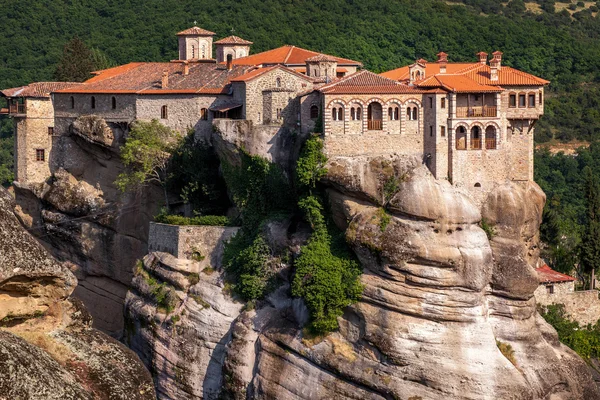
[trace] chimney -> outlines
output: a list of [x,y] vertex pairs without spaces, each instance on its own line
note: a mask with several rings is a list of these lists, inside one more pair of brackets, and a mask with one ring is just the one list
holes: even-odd
[[165,89],[168,87],[169,75],[168,71],[164,71],[162,76],[161,87],[161,88]]
[[184,62],[183,67],[183,75],[185,76],[189,75],[189,64],[186,62]]
[[443,52],[441,52],[437,54],[438,59],[437,62],[440,63],[447,63],[447,53]]
[[227,70],[230,71],[232,70],[233,62],[233,56],[230,54],[228,54],[227,57]]
[[495,52],[491,54],[493,54],[493,58],[490,62],[490,80],[493,81],[498,81],[499,77],[498,74],[501,69],[502,52],[498,51]]
[[480,63],[485,65],[487,62],[487,60],[488,54],[482,51],[476,54],[478,56],[479,60]]

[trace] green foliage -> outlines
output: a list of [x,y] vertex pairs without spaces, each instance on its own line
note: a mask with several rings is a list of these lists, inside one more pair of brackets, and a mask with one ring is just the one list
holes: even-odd
[[600,185],[598,175],[593,174],[591,167],[587,166],[583,169],[584,181],[584,189],[585,199],[587,204],[585,229],[581,244],[581,267],[584,272],[590,272],[595,268],[600,268]]
[[137,121],[133,124],[125,143],[121,148],[121,159],[127,170],[118,175],[115,185],[123,192],[137,189],[142,186],[154,182],[163,187],[166,208],[170,207],[167,192],[167,185],[171,156],[179,146],[181,139],[176,133],[155,119],[149,122]]
[[195,225],[218,226],[232,226],[233,222],[227,216],[211,215],[207,215],[192,217],[185,217],[178,215],[169,215],[165,213],[161,213],[154,217],[155,222],[174,225]]
[[7,118],[2,118],[0,121],[0,185],[7,186],[11,185],[14,179],[13,172],[13,148],[14,146],[12,136],[13,123],[11,119]]
[[479,224],[481,228],[486,234],[488,238],[488,240],[490,240],[496,235],[496,231],[494,227],[484,218],[483,217]]
[[600,324],[597,323],[592,326],[582,327],[576,322],[569,319],[565,311],[563,304],[553,304],[539,311],[544,319],[556,329],[560,341],[578,353],[581,357],[587,360],[592,357],[596,358],[600,357]]
[[227,191],[224,179],[219,175],[220,162],[212,147],[201,141],[195,140],[194,131],[190,131],[173,153],[169,175],[168,187],[170,192],[178,194],[185,204],[190,204],[195,212],[202,214],[224,214],[231,204],[227,195]]
[[379,218],[379,225],[381,232],[385,232],[386,229],[388,225],[391,220],[391,217],[384,208],[380,208],[377,212],[377,218]]
[[335,232],[335,227],[327,225],[323,213],[322,201],[314,196],[309,196],[299,201],[299,206],[306,216],[314,231],[307,244],[302,247],[300,255],[295,263],[296,269],[292,284],[292,295],[304,298],[311,315],[310,327],[313,332],[320,333],[328,332],[338,328],[337,317],[341,316],[344,308],[352,304],[358,300],[362,292],[362,287],[358,279],[361,273],[359,266],[349,253],[343,237],[340,232]]
[[303,147],[299,158],[296,165],[296,178],[298,183],[309,188],[314,188],[319,180],[327,174],[327,170],[325,166],[327,159],[323,152],[323,140],[317,136],[313,136],[306,141]]
[[388,204],[389,203],[400,188],[398,179],[394,176],[390,176],[385,182],[383,186],[384,204]]
[[250,245],[245,244],[247,239],[242,233],[234,236],[225,248],[223,259],[225,268],[227,272],[235,281],[234,291],[240,295],[246,301],[262,298],[267,292],[269,285],[274,277],[273,271],[270,267],[271,250],[263,237],[259,235],[254,239]]
[[82,82],[90,78],[91,78],[91,72],[95,70],[94,54],[85,44],[82,40],[77,37],[75,37],[64,46],[62,56],[57,66],[55,73],[55,79],[59,81],[74,82]]
[[190,273],[187,277],[187,279],[190,285],[191,286],[195,285],[199,282],[200,278],[198,273]]

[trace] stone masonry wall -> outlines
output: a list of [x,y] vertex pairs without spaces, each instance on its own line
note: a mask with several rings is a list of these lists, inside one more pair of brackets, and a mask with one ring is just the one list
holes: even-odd
[[[130,122],[136,119],[135,101],[136,97],[134,94],[82,94],[54,93],[53,98],[56,118],[70,118],[74,119],[82,115],[97,115],[108,121],[117,122]],[[92,108],[91,97],[95,97],[95,108]],[[116,103],[116,107],[112,109],[112,98],[115,98]],[[73,104],[71,99],[73,97]]]
[[202,267],[208,266],[215,267],[221,265],[221,261],[224,243],[237,233],[239,227],[205,226],[182,226],[172,225],[150,222],[148,244],[148,252],[157,251],[170,253],[177,258],[200,261]]
[[600,318],[600,301],[597,290],[574,291],[574,282],[558,283],[552,284],[554,293],[550,294],[547,288],[550,284],[541,284],[534,293],[536,301],[539,305],[546,306],[553,304],[564,304],[565,310],[571,318],[583,326],[590,324],[595,324]]

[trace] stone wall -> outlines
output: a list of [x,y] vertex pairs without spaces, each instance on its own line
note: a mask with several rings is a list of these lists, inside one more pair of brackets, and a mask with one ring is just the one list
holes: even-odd
[[[82,115],[97,115],[108,121],[115,122],[130,122],[136,119],[136,95],[132,94],[94,94],[88,93],[82,94],[72,93],[53,93],[54,110],[56,118],[69,118],[74,119]],[[92,109],[92,97],[95,97],[95,107]],[[113,108],[113,97],[115,100],[115,108]]]
[[[45,181],[50,175],[49,161],[52,149],[52,136],[48,129],[54,127],[54,114],[51,99],[43,98],[28,98],[26,101],[26,118],[14,117],[14,131],[16,137],[14,150],[15,164],[15,180],[24,183],[28,182],[33,183],[37,183]],[[36,150],[44,150],[44,161],[37,161],[36,156]]]
[[148,244],[148,252],[156,251],[170,253],[176,258],[200,261],[201,265],[215,267],[220,266],[224,243],[237,233],[239,227],[205,226],[182,226],[172,225],[150,222]]
[[[543,306],[554,304],[564,304],[565,310],[570,317],[581,325],[594,324],[600,319],[600,301],[597,290],[574,291],[574,282],[567,283],[541,284],[534,293],[537,303]],[[548,285],[553,287],[553,294],[549,293]]]

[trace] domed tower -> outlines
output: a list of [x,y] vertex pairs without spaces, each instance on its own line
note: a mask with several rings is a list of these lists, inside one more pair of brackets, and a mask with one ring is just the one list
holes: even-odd
[[243,39],[237,36],[231,36],[221,39],[215,42],[216,50],[216,58],[218,63],[226,61],[228,55],[231,55],[233,59],[244,57],[249,55],[250,51],[250,46],[254,43]]
[[323,79],[327,80],[331,80],[336,78],[337,63],[337,58],[327,55],[323,54],[318,54],[318,55],[305,59],[306,65],[306,75],[310,77]]
[[176,34],[179,38],[179,60],[208,60],[212,59],[212,51],[213,37],[216,33],[195,26]]

